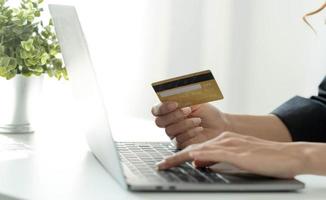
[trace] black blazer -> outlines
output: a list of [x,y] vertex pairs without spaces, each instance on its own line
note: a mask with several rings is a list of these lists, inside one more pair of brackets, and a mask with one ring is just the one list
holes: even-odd
[[279,117],[288,129],[292,137],[293,141],[299,141],[322,142],[326,142],[326,75],[323,80],[319,87],[318,96],[312,96],[310,99],[297,96],[294,97],[275,109],[272,113],[273,114]]

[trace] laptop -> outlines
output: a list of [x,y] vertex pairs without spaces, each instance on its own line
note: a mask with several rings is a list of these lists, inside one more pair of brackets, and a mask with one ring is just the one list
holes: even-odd
[[294,179],[279,179],[248,174],[226,174],[213,172],[208,169],[196,169],[188,162],[168,170],[160,171],[155,170],[155,163],[162,160],[166,156],[171,155],[178,151],[172,142],[115,142],[112,137],[108,118],[103,99],[100,92],[85,38],[80,24],[76,10],[73,6],[53,5],[49,5],[49,9],[55,26],[55,30],[60,44],[65,64],[68,68],[69,77],[75,94],[76,99],[85,114],[82,124],[86,134],[88,144],[93,154],[101,164],[122,187],[132,191],[239,191],[290,191],[304,189],[304,184]]

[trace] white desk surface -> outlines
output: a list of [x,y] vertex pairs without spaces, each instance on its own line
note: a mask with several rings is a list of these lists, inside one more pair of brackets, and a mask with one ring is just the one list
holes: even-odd
[[[300,176],[297,178],[306,183],[306,189],[300,192],[274,193],[175,193],[160,193],[130,192],[122,189],[102,167],[93,156],[90,152],[87,146],[84,135],[79,129],[72,130],[66,127],[64,131],[59,127],[50,129],[41,127],[33,134],[0,135],[1,137],[5,136],[17,141],[31,145],[34,151],[29,156],[19,155],[14,159],[0,159],[0,199],[26,199],[45,200],[52,199],[61,200],[107,199],[122,200],[143,199],[186,199],[190,200],[207,199],[230,199],[234,200],[239,199],[243,200],[266,199],[289,199],[297,200],[326,199],[326,177],[310,176]],[[122,140],[125,138],[142,140],[146,139],[155,140],[167,139],[162,132],[157,129],[146,128],[147,133],[138,133],[134,130],[139,130],[132,125],[128,128],[133,128],[133,132],[129,132],[121,131],[121,134],[115,134],[115,139]],[[143,126],[141,122],[136,124]],[[48,123],[47,127],[51,127]]]

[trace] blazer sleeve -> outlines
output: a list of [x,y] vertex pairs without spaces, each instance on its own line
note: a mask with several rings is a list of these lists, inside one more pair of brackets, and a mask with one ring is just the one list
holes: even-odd
[[297,96],[294,97],[275,109],[272,113],[273,114],[280,118],[280,119],[285,125],[288,129],[292,137],[293,141],[323,142],[326,142],[326,75],[323,80],[319,87],[318,96],[313,96],[310,98],[305,98]]

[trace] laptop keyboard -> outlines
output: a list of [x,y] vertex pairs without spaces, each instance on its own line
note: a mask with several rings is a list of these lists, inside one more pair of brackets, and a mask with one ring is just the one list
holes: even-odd
[[204,169],[197,169],[192,166],[191,163],[187,162],[177,167],[172,168],[167,170],[157,171],[155,168],[155,164],[160,161],[165,157],[173,154],[177,151],[175,147],[170,143],[154,142],[138,143],[118,142],[116,144],[119,151],[120,158],[124,166],[126,167],[137,176],[139,176],[147,179],[150,181],[160,181],[175,182],[198,183],[229,183],[229,180],[217,173],[212,173]]

